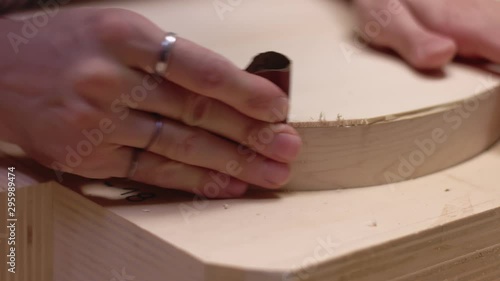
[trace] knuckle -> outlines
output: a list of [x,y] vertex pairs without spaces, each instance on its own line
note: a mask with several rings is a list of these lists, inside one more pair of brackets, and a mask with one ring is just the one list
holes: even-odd
[[196,156],[200,148],[202,139],[205,134],[202,129],[191,129],[188,131],[180,133],[183,135],[171,139],[170,141],[161,142],[162,147],[161,149],[162,154],[173,160],[182,161],[187,163],[192,161]]
[[256,96],[252,96],[247,99],[246,99],[245,103],[248,108],[252,110],[257,110],[257,111],[269,109],[272,104],[272,99],[273,97],[258,95],[254,95]]
[[100,58],[94,58],[81,63],[76,66],[72,86],[74,92],[83,96],[94,96],[100,92],[114,92],[120,89],[122,82],[118,68],[114,66],[110,63]]
[[200,63],[200,71],[199,75],[200,79],[200,86],[205,89],[212,90],[216,90],[221,88],[225,86],[231,78],[231,71],[230,71],[233,67],[231,63],[224,58],[220,58],[214,55],[210,55],[212,56],[207,57],[204,61]]
[[184,111],[183,109],[182,120],[185,124],[192,126],[201,126],[208,117],[213,101],[209,98],[199,95],[193,94],[189,94],[186,100],[185,109]]
[[134,31],[133,26],[131,25],[129,20],[123,20],[128,19],[135,15],[134,13],[123,9],[110,8],[103,10],[94,17],[92,23],[91,27],[93,34],[95,34],[100,42],[113,45],[122,43],[130,38]]
[[78,102],[78,101],[67,104],[65,109],[61,117],[65,120],[68,127],[81,130],[94,126],[97,126],[99,120],[102,114],[96,109],[82,101]]
[[364,15],[366,15],[372,17],[369,14],[370,11],[376,8],[383,6],[384,2],[383,4],[384,1],[361,0],[355,0],[354,3],[355,3],[355,7]]
[[252,122],[245,126],[245,127],[243,131],[244,135],[242,136],[244,140],[257,139],[260,132],[265,128],[266,124],[262,122]]
[[158,166],[146,176],[156,184],[164,185],[168,185],[178,181],[174,180],[179,177],[180,173],[186,166],[185,164],[175,161],[167,160]]

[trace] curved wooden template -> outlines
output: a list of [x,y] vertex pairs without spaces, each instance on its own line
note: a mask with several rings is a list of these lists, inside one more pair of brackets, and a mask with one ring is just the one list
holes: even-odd
[[287,187],[296,190],[320,190],[359,187],[386,184],[411,179],[442,170],[462,162],[489,148],[500,136],[500,86],[494,89],[462,101],[392,116],[350,121],[351,126],[346,125],[346,121],[303,123],[292,123],[303,137],[304,147],[294,168],[294,177]]
[[[320,0],[280,0],[272,1],[258,0],[242,2],[222,15],[217,13],[213,2],[191,0],[175,1],[150,0],[141,2],[93,3],[93,6],[126,8],[142,14],[166,30],[173,30],[185,37],[222,54],[242,68],[258,53],[269,51],[281,52],[293,61],[291,84],[291,108],[288,119],[297,129],[303,138],[305,145],[294,167],[294,175],[287,188],[295,190],[316,190],[358,187],[384,184],[423,176],[452,166],[468,159],[488,148],[500,136],[498,89],[494,88],[499,83],[494,79],[485,82],[489,77],[470,68],[457,65],[449,66],[441,79],[415,73],[399,59],[374,52],[365,46],[361,46],[353,40],[352,15],[342,1]],[[424,154],[423,160],[413,160],[417,165],[407,162],[424,153],[416,143],[431,139],[435,129],[442,129],[446,141],[436,144],[435,152]],[[464,109],[467,117],[459,117],[461,124],[455,128],[456,113],[469,102],[478,100],[478,107],[472,111]],[[481,85],[483,92],[471,98],[477,85]]]
[[[301,189],[305,186],[316,189],[332,189],[393,183],[432,173],[459,163],[482,151],[499,137],[497,102],[498,94],[493,95],[497,90],[492,89],[486,92],[462,101],[403,113],[365,119],[351,120],[344,120],[339,116],[337,121],[296,122],[291,124],[297,128],[305,140],[305,148],[296,166],[295,173],[296,180],[289,184],[289,188]],[[272,52],[258,54],[246,70],[269,80],[289,94],[290,60],[281,54]],[[448,148],[460,149],[463,143],[469,144],[466,150],[458,152]],[[446,145],[450,143],[458,143],[457,147]],[[478,130],[473,134],[469,133],[474,129]],[[470,118],[472,122],[464,122]],[[489,121],[493,117],[491,126]],[[452,132],[462,130],[456,134]],[[470,117],[477,114],[476,118]]]
[[[290,123],[298,129],[305,141],[305,147],[295,167],[295,179],[288,187],[301,190],[305,185],[310,189],[333,189],[393,183],[432,173],[459,163],[479,153],[498,139],[499,135],[497,102],[499,87],[465,100],[404,113],[365,119],[351,120],[344,120],[339,116],[337,121],[295,122]],[[269,80],[289,94],[290,60],[279,53],[269,52],[257,55],[246,70]],[[458,152],[448,148],[460,149],[461,147],[449,146],[448,143],[467,144],[467,150]],[[469,133],[474,129],[478,130],[473,134]],[[459,130],[463,132],[452,133]],[[476,118],[470,117],[477,114]]]

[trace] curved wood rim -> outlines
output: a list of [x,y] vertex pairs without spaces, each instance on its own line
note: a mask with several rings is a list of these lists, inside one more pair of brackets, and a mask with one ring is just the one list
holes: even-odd
[[500,138],[500,86],[467,99],[451,103],[409,112],[367,119],[353,120],[344,120],[339,116],[337,121],[326,121],[291,123],[299,132],[303,138],[304,146],[294,167],[293,178],[286,188],[294,190],[322,190],[361,187],[388,184],[424,176],[456,165],[484,151]]

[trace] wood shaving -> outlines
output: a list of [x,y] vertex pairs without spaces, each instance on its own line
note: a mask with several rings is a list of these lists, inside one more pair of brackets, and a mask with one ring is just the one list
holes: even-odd
[[324,113],[322,111],[319,116],[319,120],[317,121],[322,122],[326,122],[326,118]]
[[376,220],[373,220],[366,222],[366,225],[370,227],[377,227],[378,225],[377,221]]

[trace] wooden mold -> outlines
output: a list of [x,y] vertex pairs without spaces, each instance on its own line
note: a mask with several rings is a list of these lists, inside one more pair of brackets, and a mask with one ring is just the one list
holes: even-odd
[[291,105],[288,121],[297,128],[304,141],[304,148],[294,166],[294,176],[287,188],[293,190],[323,190],[377,185],[411,179],[442,170],[467,160],[488,148],[498,139],[500,132],[500,101],[498,97],[498,70],[484,71],[472,66],[454,64],[440,73],[426,74],[415,72],[397,57],[374,51],[352,35],[365,29],[353,24],[351,11],[344,1],[319,0],[279,0],[270,2],[262,0],[236,2],[187,0],[183,1],[151,1],[92,4],[97,6],[126,8],[141,13],[166,30],[172,30],[182,36],[223,54],[243,69],[256,54],[271,50],[284,54],[293,62],[290,87]]

